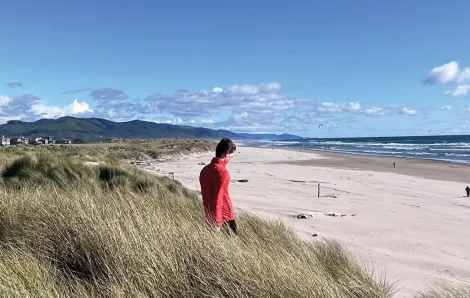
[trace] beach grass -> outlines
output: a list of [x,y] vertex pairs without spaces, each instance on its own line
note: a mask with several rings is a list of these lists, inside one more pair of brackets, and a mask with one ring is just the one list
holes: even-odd
[[212,141],[202,140],[174,139],[109,139],[107,142],[79,144],[63,144],[28,146],[20,146],[0,147],[0,152],[1,156],[16,156],[19,154],[31,152],[36,153],[40,152],[67,153],[73,156],[79,155],[86,156],[90,159],[114,159],[118,160],[129,159],[135,160],[156,159],[166,159],[174,157],[184,157],[185,155],[211,151],[215,150],[216,143]]
[[[375,278],[373,272],[365,270],[338,242],[326,240],[307,243],[302,241],[280,221],[270,221],[248,214],[238,214],[240,234],[236,237],[216,232],[205,223],[201,202],[197,195],[178,182],[146,172],[134,166],[101,156],[91,161],[88,152],[58,152],[25,150],[21,152],[7,152],[1,165],[0,202],[0,297],[326,297],[394,297],[395,283]],[[418,297],[470,297],[468,288],[447,288],[420,293]]]
[[453,284],[446,282],[441,282],[436,285],[430,287],[425,291],[421,291],[417,294],[416,298],[463,298],[470,297],[470,284]]
[[336,242],[328,241],[306,244],[280,222],[272,222],[246,214],[239,215],[240,236],[234,237],[216,232],[206,225],[200,200],[196,194],[185,188],[179,182],[163,177],[158,177],[127,164],[109,163],[86,165],[87,159],[81,155],[55,154],[48,152],[29,152],[3,165],[0,198],[0,296],[5,297],[390,297],[393,291],[388,285],[377,282],[357,264],[351,255]]

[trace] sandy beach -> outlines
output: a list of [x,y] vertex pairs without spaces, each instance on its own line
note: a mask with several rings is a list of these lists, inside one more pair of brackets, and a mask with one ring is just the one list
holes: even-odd
[[[301,238],[307,241],[313,241],[322,237],[337,240],[357,257],[365,266],[373,266],[378,274],[385,272],[388,280],[397,280],[401,289],[397,297],[405,297],[419,289],[424,289],[431,283],[441,280],[470,282],[470,198],[466,198],[464,189],[470,182],[470,166],[465,164],[453,164],[444,162],[378,157],[374,157],[292,150],[239,147],[229,166],[232,182],[230,188],[233,203],[238,212],[243,211],[271,219],[280,219],[296,231]],[[167,162],[152,162],[141,166],[160,175],[175,173],[175,178],[191,189],[199,191],[199,173],[203,166],[200,162],[209,163],[214,153],[210,153],[199,156],[190,156],[181,161]],[[294,216],[305,213],[311,216],[305,219],[298,219]],[[341,213],[345,216],[326,216],[325,212]],[[321,196],[317,197],[318,182],[321,188]],[[249,182],[236,182],[246,178]]]

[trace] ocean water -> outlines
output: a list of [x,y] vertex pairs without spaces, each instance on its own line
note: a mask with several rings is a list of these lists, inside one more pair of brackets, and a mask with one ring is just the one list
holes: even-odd
[[291,140],[271,141],[263,140],[247,142],[249,146],[270,147],[302,148],[322,151],[379,156],[386,156],[425,159],[440,160],[454,162],[465,163],[470,162],[470,135],[459,135],[455,136],[426,136],[404,137],[385,137],[353,138],[323,139],[318,138],[310,139]]

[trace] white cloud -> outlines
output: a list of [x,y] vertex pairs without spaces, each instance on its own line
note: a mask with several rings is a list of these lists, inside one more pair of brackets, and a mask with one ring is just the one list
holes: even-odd
[[12,101],[12,98],[8,96],[2,95],[0,95],[0,109],[3,106],[7,105],[8,103]]
[[[174,119],[160,118],[159,120],[153,119],[143,118],[139,118],[139,120],[144,121],[150,122],[158,124],[165,124],[180,125],[184,123],[183,119],[179,118]],[[193,124],[197,122],[194,119],[190,121],[187,123]]]
[[344,107],[339,104],[338,104],[331,102],[323,102],[317,107],[317,111],[321,113],[335,113],[342,112],[344,111]]
[[[180,118],[173,119],[163,118],[158,119],[160,120],[152,119],[153,120],[145,119],[140,119],[144,121],[153,122],[159,124],[164,124],[179,125],[183,124],[184,121]],[[191,123],[191,121],[188,122]]]
[[63,108],[56,106],[48,106],[42,103],[43,102],[38,102],[32,105],[31,108],[32,113],[42,118],[57,118],[62,117],[68,115],[77,115],[85,113],[93,113],[93,111],[86,102],[78,102],[76,98],[72,103],[68,105]]
[[418,113],[418,111],[412,108],[408,107],[403,107],[401,110],[402,113],[408,115],[417,115]]
[[459,64],[455,61],[448,62],[449,63],[433,68],[427,76],[425,77],[424,82],[426,84],[433,85],[453,83],[458,85],[455,89],[451,90],[445,92],[445,95],[458,96],[465,95],[468,91],[466,83],[470,83],[470,67],[465,67],[462,69],[459,68]]
[[348,111],[354,112],[359,111],[361,110],[361,106],[359,102],[341,103],[339,104],[331,102],[323,102],[316,108],[317,112],[322,113],[340,113]]
[[410,107],[401,107],[397,105],[389,105],[388,107],[382,108],[378,107],[374,107],[368,108],[364,110],[363,111],[364,114],[370,116],[390,116],[395,114],[399,114],[412,116],[417,115],[420,113],[417,109]]
[[348,103],[348,109],[352,111],[357,111],[361,110],[361,106],[359,102],[352,102]]
[[259,87],[251,85],[233,85],[229,87],[228,86],[227,93],[238,94],[253,95],[259,93]]
[[465,67],[460,73],[456,82],[460,84],[470,82],[470,67]]
[[430,85],[443,84],[449,83],[454,81],[458,78],[459,74],[459,67],[457,61],[452,61],[448,63],[434,68],[430,72],[426,77],[424,81],[425,83]]
[[20,116],[0,116],[0,124],[4,124],[11,120],[21,120],[23,119],[23,115],[18,115]]
[[25,95],[14,96],[0,95],[0,117],[2,120],[7,119],[13,120],[14,119],[26,121],[34,121],[41,118],[56,118],[68,115],[78,115],[88,113],[93,113],[93,111],[86,102],[80,102],[76,99],[70,104],[63,107],[52,105],[48,105],[43,101],[37,97],[31,94],[23,94]]
[[194,126],[205,126],[210,125],[215,123],[216,122],[212,119],[203,119],[195,120],[197,119],[193,119],[189,121],[189,125],[190,124]]
[[222,88],[218,87],[214,87],[212,90],[213,93],[222,93],[224,90]]
[[386,115],[385,109],[376,107],[373,107],[363,110],[364,114],[371,116],[382,116]]
[[276,82],[272,82],[267,84],[251,85],[233,85],[229,87],[228,86],[227,92],[229,93],[241,95],[252,95],[260,93],[266,93],[279,92],[281,88],[281,84]]
[[470,85],[464,84],[465,85],[460,85],[453,89],[454,90],[449,90],[444,93],[446,95],[457,97],[466,95],[470,90]]
[[63,117],[61,116],[65,116],[65,113],[63,109],[59,107],[55,106],[47,106],[41,103],[38,103],[31,106],[31,110],[33,114],[37,115],[41,118],[50,118],[48,119]]
[[452,108],[452,105],[445,105],[447,106],[443,106],[439,109],[444,110],[448,110],[446,111],[452,110],[453,106]]
[[84,102],[78,102],[77,99],[73,99],[75,100],[65,108],[66,113],[68,114],[75,115],[85,113],[93,113],[93,111],[87,103],[83,101]]
[[238,113],[235,113],[232,117],[233,119],[238,121],[239,120],[243,119],[248,118],[248,113],[246,112],[242,112]]
[[199,123],[204,124],[213,124],[214,122],[214,120],[210,119],[203,119],[199,121]]

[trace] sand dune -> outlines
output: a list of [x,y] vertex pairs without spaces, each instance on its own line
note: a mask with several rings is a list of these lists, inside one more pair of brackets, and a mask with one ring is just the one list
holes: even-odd
[[[413,291],[441,279],[470,282],[470,199],[465,198],[466,176],[470,180],[470,167],[466,165],[452,165],[447,163],[373,157],[355,156],[289,150],[240,147],[228,167],[233,181],[230,187],[233,203],[237,210],[242,210],[268,218],[281,219],[295,230],[304,240],[311,241],[323,237],[337,240],[356,255],[366,265],[373,265],[379,272],[386,271],[387,279],[398,280],[402,289],[398,297],[405,297]],[[149,168],[159,174],[166,175],[173,172],[178,180],[190,189],[199,190],[198,175],[203,166],[200,162],[209,163],[213,153],[196,157],[192,156],[182,161],[163,163],[151,163]],[[326,216],[328,212],[341,213],[346,216]],[[317,197],[317,184],[321,183],[321,197]],[[297,219],[298,214],[311,214],[304,219]],[[393,169],[392,162],[397,162],[397,168]],[[245,178],[249,182],[236,182]]]

